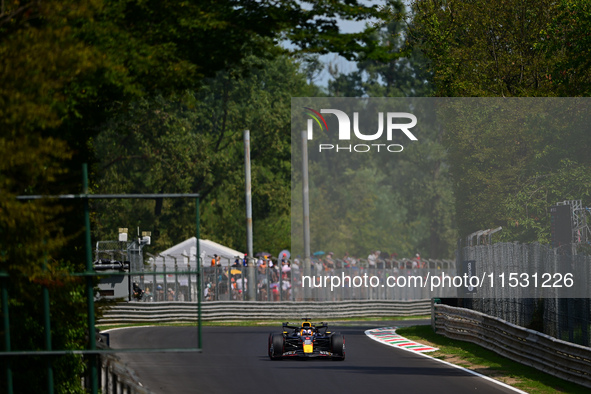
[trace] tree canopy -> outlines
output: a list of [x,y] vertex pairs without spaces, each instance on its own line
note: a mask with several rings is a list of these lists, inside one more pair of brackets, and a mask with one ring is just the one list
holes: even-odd
[[[288,120],[281,105],[290,94],[302,92],[302,80],[293,65],[293,55],[277,43],[289,39],[297,52],[325,53],[334,50],[352,59],[372,53],[363,38],[368,32],[341,35],[336,19],[360,19],[380,16],[380,10],[354,2],[319,2],[238,0],[184,1],[99,0],[70,1],[4,0],[0,10],[0,153],[3,158],[0,168],[0,271],[7,273],[13,349],[43,349],[45,339],[39,325],[41,283],[49,287],[55,348],[74,349],[84,346],[82,283],[74,279],[64,282],[64,273],[81,270],[84,255],[83,224],[80,205],[62,206],[55,202],[22,203],[15,200],[16,195],[78,193],[81,189],[81,163],[91,163],[91,189],[97,193],[107,188],[121,192],[190,190],[203,193],[206,202],[204,232],[236,246],[244,223],[237,218],[241,172],[237,168],[240,134],[244,127],[260,123],[263,136],[254,136],[253,177],[260,182],[255,209],[270,245],[284,246],[287,222],[280,219],[287,206],[281,199],[288,171],[285,142],[279,137]],[[64,359],[55,377],[58,392],[81,392],[79,375],[84,367],[81,358],[74,356]],[[42,392],[45,378],[40,365],[13,364],[15,386]],[[161,245],[177,241],[188,222],[182,221],[172,233],[162,232]],[[93,224],[101,236],[115,220],[94,215]],[[133,146],[141,148],[141,157],[129,157]],[[155,208],[142,219],[158,221]],[[163,216],[178,207],[163,206]],[[114,173],[124,164],[127,172]],[[216,218],[223,211],[224,220]],[[151,174],[141,172],[149,167]]]
[[[444,132],[444,144],[449,153],[449,163],[453,182],[458,226],[462,236],[485,229],[502,225],[501,240],[548,243],[550,239],[550,219],[548,208],[560,201],[575,199],[589,205],[590,184],[580,175],[589,169],[589,131],[583,120],[586,100],[532,100],[453,101],[447,108],[455,119]],[[436,97],[551,97],[584,96],[589,95],[588,34],[582,32],[589,26],[588,3],[583,1],[535,1],[473,2],[417,0],[412,2],[413,17],[410,22],[409,44],[418,48],[425,54]]]

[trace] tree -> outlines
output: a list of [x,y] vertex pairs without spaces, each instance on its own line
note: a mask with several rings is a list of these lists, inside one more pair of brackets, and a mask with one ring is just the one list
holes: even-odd
[[416,45],[427,58],[437,96],[453,97],[520,96],[540,96],[555,95],[549,76],[554,60],[544,51],[535,47],[541,40],[540,32],[546,28],[556,10],[554,1],[524,1],[512,0],[500,2],[488,2],[480,0],[470,2],[435,0],[416,0],[411,3],[412,18],[409,37],[411,45]]
[[[305,106],[317,108],[336,108],[348,114],[359,113],[362,130],[377,130],[377,113],[411,110],[420,120],[415,130],[420,141],[410,141],[404,136],[396,136],[387,144],[399,144],[405,148],[399,153],[387,152],[384,146],[379,153],[375,147],[368,153],[348,152],[349,142],[340,140],[341,151],[318,151],[318,144],[335,144],[334,133],[314,129],[314,149],[308,148],[309,172],[311,247],[343,254],[347,251],[360,257],[373,250],[396,252],[400,257],[413,255],[418,252],[429,258],[447,258],[452,256],[456,238],[453,220],[453,197],[441,136],[443,129],[437,128],[433,100],[426,98],[372,98],[366,99],[344,98],[298,99],[293,101],[292,158],[292,167],[294,171],[292,213],[293,230],[292,249],[301,250],[302,219],[301,204],[301,159],[299,129],[306,121],[304,111],[295,111]],[[334,117],[326,117],[329,131],[337,129]]]
[[[249,72],[244,76],[232,71],[221,72],[214,78],[205,80],[201,89],[173,100],[160,97],[135,103],[128,107],[128,113],[112,120],[96,138],[96,153],[102,160],[96,171],[101,176],[96,188],[112,193],[197,193],[201,194],[202,236],[245,251],[244,159],[243,130],[250,128],[253,195],[253,213],[255,232],[255,246],[260,249],[280,250],[289,246],[289,142],[284,137],[287,133],[289,117],[289,99],[305,88],[304,76],[298,73],[296,65],[288,58],[280,57],[272,61],[251,57],[247,58]],[[187,204],[170,201],[143,204],[113,201],[100,203],[96,236],[103,239],[116,236],[114,232],[126,219],[130,226],[142,225],[160,236],[154,237],[156,250],[161,250],[194,235],[194,219]]]
[[510,241],[535,242],[549,242],[550,226],[549,207],[561,201],[570,199],[588,201],[589,185],[582,175],[589,167],[588,151],[591,146],[587,125],[586,104],[585,99],[494,99],[484,100],[460,99],[449,99],[441,111],[446,132],[445,143],[449,151],[449,159],[452,166],[459,230],[463,236],[478,230],[502,226],[501,239]]
[[541,39],[535,48],[547,54],[547,58],[552,58],[554,66],[549,76],[550,81],[553,87],[560,96],[589,96],[591,92],[590,54],[591,42],[588,32],[591,25],[591,6],[587,1],[564,0],[557,2],[555,11],[546,28],[541,33]]
[[[580,122],[585,104],[580,101],[526,100],[491,100],[451,100],[440,110],[445,124],[444,145],[448,149],[456,203],[457,222],[462,237],[478,230],[502,226],[501,239],[510,240],[549,242],[550,229],[549,206],[569,198],[587,200],[587,184],[579,174],[589,166],[585,153],[589,146],[586,128]],[[495,2],[419,1],[412,2],[413,17],[410,23],[410,44],[418,47],[427,57],[436,96],[501,97],[536,97],[586,94],[588,90],[585,52],[587,37],[583,32],[588,21],[584,2],[571,1],[547,2]]]
[[[3,1],[0,16],[0,146],[3,162],[0,178],[0,232],[5,235],[0,244],[0,270],[10,274],[10,306],[19,319],[11,338],[16,349],[38,349],[44,346],[38,324],[40,286],[33,291],[28,289],[30,282],[47,284],[52,295],[52,324],[56,348],[77,348],[83,346],[85,340],[79,312],[84,305],[80,283],[72,279],[63,283],[64,272],[80,271],[84,254],[79,204],[63,207],[54,202],[16,204],[16,195],[75,193],[81,190],[80,163],[94,160],[91,142],[106,121],[142,103],[150,103],[153,97],[181,97],[185,89],[198,89],[206,78],[241,64],[246,57],[264,55],[272,58],[282,51],[275,46],[269,51],[269,40],[291,39],[300,50],[321,53],[328,50],[339,51],[351,58],[364,47],[356,41],[364,34],[339,35],[335,17],[360,18],[379,14],[375,8],[361,6],[356,2],[312,2],[308,11],[295,1],[216,0],[194,2],[121,0],[46,1],[31,0],[27,1]],[[80,391],[78,375],[83,366],[79,357],[64,358],[56,378],[57,392]],[[45,378],[38,365],[26,365],[20,363],[14,367],[16,386],[40,392]],[[154,125],[164,121],[155,117],[150,119]]]
[[[374,165],[382,178],[380,185],[387,188],[391,204],[399,207],[398,213],[388,217],[395,218],[397,225],[406,230],[406,236],[396,235],[397,240],[405,239],[405,243],[394,241],[389,243],[400,252],[411,256],[419,251],[426,257],[438,258],[451,256],[455,245],[454,216],[452,210],[454,202],[445,149],[442,144],[444,131],[429,114],[430,104],[418,100],[412,103],[413,112],[421,114],[421,125],[433,125],[420,128],[420,143],[410,145],[401,155],[380,157]],[[374,32],[372,39],[375,50],[372,55],[362,59],[357,63],[358,71],[344,75],[333,69],[334,79],[329,82],[329,93],[336,97],[424,97],[432,94],[431,76],[427,70],[427,62],[419,47],[408,45],[409,25],[404,5],[398,1],[390,1],[387,8],[392,18],[383,28]],[[387,247],[383,245],[375,248]]]

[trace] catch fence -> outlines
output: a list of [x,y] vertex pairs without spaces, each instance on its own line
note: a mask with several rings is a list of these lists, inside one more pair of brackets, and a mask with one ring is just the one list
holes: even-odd
[[[312,263],[309,271],[304,269],[301,262],[295,259],[285,261],[280,267],[277,263],[271,267],[268,261],[262,264],[202,267],[202,301],[258,301],[271,302],[311,300],[320,301],[365,300],[420,300],[438,297],[455,296],[455,290],[451,294],[449,289],[439,288],[432,292],[428,286],[419,286],[430,277],[444,274],[455,275],[455,262],[447,260],[425,260],[421,268],[414,266],[412,260],[379,260],[375,267],[370,267],[365,260],[358,260],[354,266],[337,259],[334,268],[327,268],[319,264]],[[172,256],[169,263],[166,258],[148,265],[144,269],[144,275],[132,276],[132,280],[145,292],[139,301],[146,302],[189,302],[197,300],[198,276],[185,273],[195,269],[182,256]],[[394,277],[401,283],[408,283],[410,286],[392,286]]]
[[[528,273],[530,279],[536,273],[541,274],[550,268],[556,273],[568,271],[577,272],[573,280],[581,285],[578,297],[562,297],[560,292],[568,290],[563,287],[554,287],[550,289],[540,289],[542,282],[538,283],[538,289],[533,292],[523,292],[522,286],[484,286],[471,298],[466,298],[455,301],[450,299],[450,304],[459,304],[466,308],[472,309],[517,325],[539,331],[556,338],[586,346],[591,343],[591,285],[591,256],[559,254],[557,250],[540,244],[498,243],[490,245],[470,246],[462,249],[460,261],[474,261],[479,272],[494,273],[498,277],[499,273],[517,273],[518,280],[521,274]],[[542,290],[551,290],[551,297],[546,293],[535,293]],[[554,276],[548,285],[555,285]]]

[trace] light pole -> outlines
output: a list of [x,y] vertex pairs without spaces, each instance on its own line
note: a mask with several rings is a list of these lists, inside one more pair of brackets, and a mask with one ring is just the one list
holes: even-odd
[[[302,137],[302,182],[303,206],[304,254],[303,269],[304,275],[310,277],[311,273],[311,263],[310,256],[311,258],[310,241],[310,225],[309,202],[309,192],[308,169],[308,154],[307,141],[308,135],[307,131],[302,131],[301,135]],[[311,288],[306,287],[304,290],[304,298],[309,300]]]

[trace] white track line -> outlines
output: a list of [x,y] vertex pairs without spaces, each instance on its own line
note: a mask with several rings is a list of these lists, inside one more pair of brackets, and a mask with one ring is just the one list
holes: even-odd
[[[518,393],[525,394],[529,394],[526,392],[518,389],[505,383],[481,374],[472,370],[451,363],[431,356],[425,353],[403,348],[404,347],[392,346],[402,350],[409,351],[413,353],[430,359],[447,365],[455,368],[460,369],[468,373],[479,377],[509,389]],[[369,338],[374,340],[380,343],[385,344],[382,341],[367,333],[375,330],[379,330],[381,328],[375,328],[377,329],[366,330],[365,333]]]

